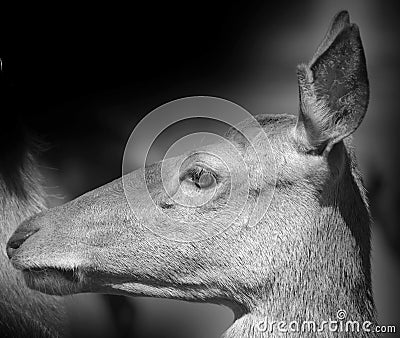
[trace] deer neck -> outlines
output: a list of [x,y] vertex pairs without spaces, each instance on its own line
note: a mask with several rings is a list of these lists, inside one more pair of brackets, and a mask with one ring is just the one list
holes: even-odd
[[[363,191],[357,173],[352,171],[349,165],[349,171],[344,173],[340,180],[329,189],[322,192],[314,218],[302,221],[306,232],[296,247],[291,247],[295,255],[269,279],[271,285],[265,288],[265,294],[254,301],[253,306],[248,312],[236,320],[223,336],[225,338],[254,337],[276,337],[284,335],[277,328],[278,323],[282,321],[288,325],[294,321],[300,325],[305,321],[314,321],[318,324],[331,319],[336,321],[339,309],[347,312],[344,321],[351,320],[361,323],[368,321],[375,323],[373,302],[371,288],[370,265],[370,218]],[[287,332],[285,337],[299,337],[299,332]],[[371,333],[359,333],[360,338],[366,336],[371,337]],[[328,337],[337,333],[325,331]]]

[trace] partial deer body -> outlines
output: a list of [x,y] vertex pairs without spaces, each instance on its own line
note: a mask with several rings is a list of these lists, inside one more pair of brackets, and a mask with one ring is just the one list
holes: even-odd
[[[375,322],[370,273],[370,220],[367,202],[351,144],[351,135],[358,127],[366,112],[369,94],[365,58],[357,26],[350,23],[348,12],[340,12],[334,18],[327,34],[310,63],[298,66],[300,101],[300,115],[258,115],[256,120],[268,136],[270,144],[262,155],[261,163],[275,162],[278,173],[277,181],[266,170],[269,166],[256,167],[251,144],[259,144],[263,140],[258,133],[249,141],[233,127],[226,137],[236,147],[246,166],[236,165],[223,143],[181,156],[187,158],[182,168],[175,165],[179,159],[166,159],[168,194],[161,180],[160,163],[145,168],[147,187],[160,212],[154,214],[154,207],[141,199],[147,192],[139,182],[143,169],[128,174],[124,179],[135,194],[134,202],[128,205],[121,178],[84,195],[66,204],[39,214],[20,225],[8,244],[8,253],[15,268],[22,270],[29,286],[40,291],[59,295],[83,292],[96,292],[180,299],[190,301],[219,303],[231,307],[235,313],[235,321],[223,337],[312,336],[312,333],[261,332],[257,325],[262,321],[298,321],[313,320],[318,323],[335,318],[338,310],[345,309],[350,320]],[[228,188],[237,195],[248,194],[247,205],[229,228],[217,235],[202,241],[184,242],[169,241],[149,230],[149,225],[173,233],[191,230],[180,227],[173,219],[191,220],[206,232],[208,227],[220,226],[238,206],[235,200],[226,201]],[[255,198],[269,193],[275,191],[267,212],[256,226],[247,227]],[[201,198],[212,186],[216,194],[206,203],[193,208],[185,205],[184,195],[177,196],[183,188]],[[215,158],[222,158],[235,171],[235,182],[231,181],[221,161]],[[255,127],[253,121],[243,121],[241,128],[247,130]],[[374,334],[360,332],[356,336],[369,337]],[[353,337],[354,333],[343,333],[339,336]],[[338,335],[326,331],[325,337]],[[259,170],[263,171],[263,180],[259,179]]]
[[[6,245],[7,241],[22,221],[45,209],[44,194],[42,190],[35,164],[25,141],[26,137],[20,128],[10,123],[0,135],[1,146],[0,157],[0,337],[57,337],[64,334],[67,324],[64,303],[63,299],[42,294],[27,287],[22,272],[14,269],[6,254]],[[9,149],[13,149],[12,155]]]

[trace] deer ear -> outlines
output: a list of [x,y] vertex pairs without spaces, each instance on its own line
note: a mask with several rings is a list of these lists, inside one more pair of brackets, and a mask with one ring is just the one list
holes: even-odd
[[298,76],[300,103],[300,112],[296,130],[298,138],[306,140],[307,146],[319,153],[329,152],[333,145],[350,135],[357,129],[365,115],[368,104],[369,90],[365,57],[358,28],[355,24],[350,24],[349,15],[345,10],[335,16],[326,35],[309,64],[298,65]]

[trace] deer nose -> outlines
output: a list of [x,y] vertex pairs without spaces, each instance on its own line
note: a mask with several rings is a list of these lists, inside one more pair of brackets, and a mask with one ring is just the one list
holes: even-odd
[[6,250],[8,258],[11,259],[13,256],[15,252],[28,238],[39,230],[40,229],[37,229],[33,230],[25,230],[18,231],[18,230],[12,235],[7,244]]

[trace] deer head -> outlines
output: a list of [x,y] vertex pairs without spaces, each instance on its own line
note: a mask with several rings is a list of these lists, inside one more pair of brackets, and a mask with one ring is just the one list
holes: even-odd
[[[334,318],[337,310],[343,308],[352,313],[354,320],[373,320],[374,307],[371,295],[370,275],[369,212],[351,146],[350,136],[363,120],[367,108],[369,92],[365,58],[358,28],[350,22],[348,12],[340,12],[334,17],[328,32],[311,61],[298,67],[300,110],[299,115],[259,115],[230,130],[225,138],[230,141],[206,147],[135,171],[63,205],[41,213],[21,224],[8,243],[8,254],[15,268],[23,270],[28,286],[46,293],[62,295],[83,292],[95,292],[173,298],[191,301],[220,303],[232,307],[237,320],[226,333],[226,337],[262,336],[253,324],[265,316],[273,320],[322,319]],[[204,240],[183,242],[168,240],[148,228],[171,234],[222,228],[230,221],[231,226]],[[272,197],[267,211],[254,226],[248,226],[257,198]],[[254,145],[263,150],[259,162],[255,160]],[[276,166],[277,176],[271,175],[272,162]],[[131,204],[127,202],[126,189],[130,190]],[[269,144],[264,144],[264,134],[268,136]],[[260,127],[263,131],[250,133]],[[143,196],[151,196],[153,203]]]

